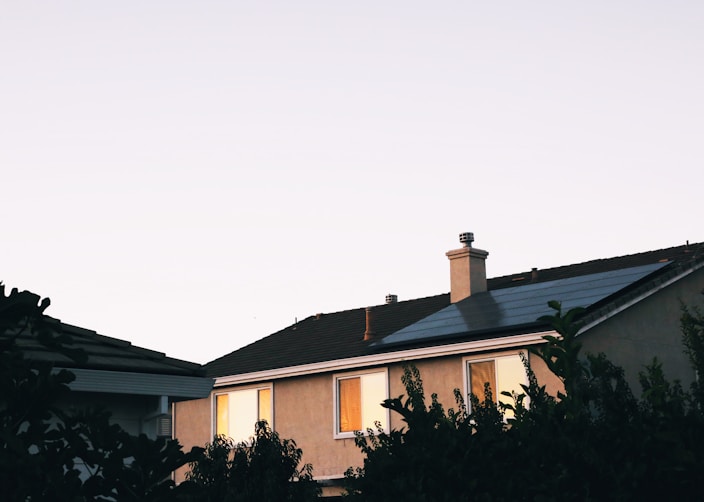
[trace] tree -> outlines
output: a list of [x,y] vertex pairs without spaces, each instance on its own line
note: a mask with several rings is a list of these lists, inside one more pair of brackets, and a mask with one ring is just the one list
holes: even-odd
[[[551,397],[539,383],[525,358],[528,383],[510,404],[495,404],[488,386],[482,399],[472,394],[469,412],[459,391],[455,390],[458,409],[445,411],[434,394],[426,407],[420,372],[411,366],[405,367],[403,379],[406,395],[384,401],[384,406],[401,415],[406,427],[386,433],[380,429],[355,438],[365,457],[363,468],[347,470],[347,496],[371,502],[398,499],[409,501],[490,500],[676,500],[699,497],[699,480],[704,464],[704,418],[702,414],[702,388],[695,382],[690,394],[666,379],[656,359],[641,373],[642,397],[636,400],[625,380],[622,369],[612,364],[603,354],[582,356],[577,336],[580,309],[562,313],[560,303],[550,302],[555,314],[545,318],[561,336],[545,338],[544,345],[532,350],[562,382],[565,391]],[[683,309],[682,324],[685,346],[697,371],[704,369],[704,323],[700,311]]]
[[312,475],[312,467],[309,463],[298,469],[302,456],[302,451],[293,440],[280,438],[278,434],[270,429],[266,421],[260,421],[256,423],[254,438],[249,442],[236,443],[224,436],[217,436],[206,447],[204,456],[191,464],[191,470],[186,477],[199,491],[197,500],[218,502],[273,501],[303,502],[317,498],[320,491]]
[[0,482],[5,500],[30,501],[66,501],[97,500],[145,501],[173,500],[190,489],[187,484],[175,487],[170,475],[173,470],[197,458],[199,449],[184,453],[177,441],[161,439],[152,440],[143,435],[133,437],[115,424],[111,424],[109,414],[99,410],[84,410],[75,414],[67,413],[56,405],[71,392],[68,385],[76,377],[66,369],[56,372],[50,362],[27,360],[17,343],[18,338],[29,336],[34,342],[51,350],[65,354],[77,361],[86,361],[85,353],[71,347],[71,338],[60,332],[56,326],[47,324],[44,312],[51,302],[29,292],[14,289],[6,296],[4,287],[0,282]]

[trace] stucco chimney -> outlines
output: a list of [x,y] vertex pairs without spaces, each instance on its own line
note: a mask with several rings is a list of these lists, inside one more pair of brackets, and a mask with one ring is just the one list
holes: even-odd
[[470,232],[466,232],[459,235],[463,247],[459,249],[448,251],[446,255],[450,261],[451,297],[451,303],[455,303],[468,297],[474,294],[487,291],[486,263],[486,259],[489,253],[486,251],[471,247],[475,236]]

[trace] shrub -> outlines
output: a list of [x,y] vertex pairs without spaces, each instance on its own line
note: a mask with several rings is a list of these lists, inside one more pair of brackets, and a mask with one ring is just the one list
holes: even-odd
[[[365,455],[363,467],[346,471],[347,497],[373,502],[401,499],[405,502],[465,500],[493,501],[536,500],[622,501],[700,499],[698,483],[704,468],[704,419],[702,415],[702,386],[695,382],[690,393],[665,379],[661,366],[655,359],[640,376],[643,397],[636,399],[625,381],[622,369],[610,363],[603,354],[581,356],[577,338],[579,309],[562,314],[559,302],[550,302],[556,313],[546,318],[561,336],[544,338],[546,343],[532,350],[562,382],[565,391],[551,397],[539,383],[525,358],[528,383],[510,404],[495,405],[488,386],[482,399],[472,394],[471,412],[466,408],[459,390],[455,390],[457,409],[445,411],[433,394],[430,405],[426,405],[420,373],[412,366],[405,367],[403,379],[406,395],[384,401],[383,406],[401,415],[405,427],[385,433],[381,429],[356,436],[356,443]],[[704,324],[700,312],[684,308],[682,322],[685,346],[697,371],[704,369]]]
[[292,439],[281,439],[277,433],[271,430],[266,421],[261,421],[256,424],[254,437],[248,442],[236,443],[224,436],[217,436],[206,447],[203,457],[192,463],[187,478],[197,489],[197,500],[237,502],[242,501],[279,501],[304,502],[318,497],[320,491],[312,475],[312,466],[308,463],[299,468],[303,452]]

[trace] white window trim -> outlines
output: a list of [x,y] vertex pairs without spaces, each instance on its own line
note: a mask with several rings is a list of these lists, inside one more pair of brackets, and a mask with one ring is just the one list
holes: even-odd
[[[333,439],[347,439],[356,437],[354,432],[339,432],[339,418],[338,381],[342,379],[358,377],[369,374],[383,373],[385,378],[385,394],[388,399],[389,393],[389,372],[387,367],[381,368],[371,368],[358,371],[333,374],[332,382],[333,394]],[[382,430],[387,433],[389,432],[390,422],[390,414],[388,408],[382,408],[385,420],[384,426]],[[368,435],[366,429],[361,431],[364,435]]]
[[[506,351],[477,355],[466,356],[462,358],[463,371],[464,391],[463,395],[468,412],[471,412],[470,394],[471,390],[469,382],[469,374],[468,369],[469,363],[477,363],[481,362],[494,361],[499,358],[503,357],[520,356],[521,353],[526,357],[530,357],[526,350],[514,350],[512,351]],[[496,389],[492,389],[493,396],[497,402],[500,396],[500,392]],[[528,377],[526,373],[524,384],[528,386]],[[477,396],[481,398],[483,396]]]
[[266,382],[265,383],[253,384],[227,388],[220,388],[215,391],[211,392],[210,400],[211,418],[211,428],[210,437],[214,439],[217,429],[217,396],[239,391],[270,389],[271,410],[272,416],[271,423],[268,424],[272,430],[275,430],[275,415],[274,382]]

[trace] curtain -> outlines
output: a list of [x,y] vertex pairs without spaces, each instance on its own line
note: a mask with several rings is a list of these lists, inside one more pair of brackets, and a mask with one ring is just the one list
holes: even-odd
[[362,429],[361,388],[361,378],[347,378],[338,381],[338,390],[339,422],[340,432],[350,432]]
[[489,382],[494,402],[497,402],[498,392],[496,380],[495,364],[493,360],[491,361],[475,362],[469,364],[470,376],[470,391],[477,396],[480,402],[484,402],[484,385]]

